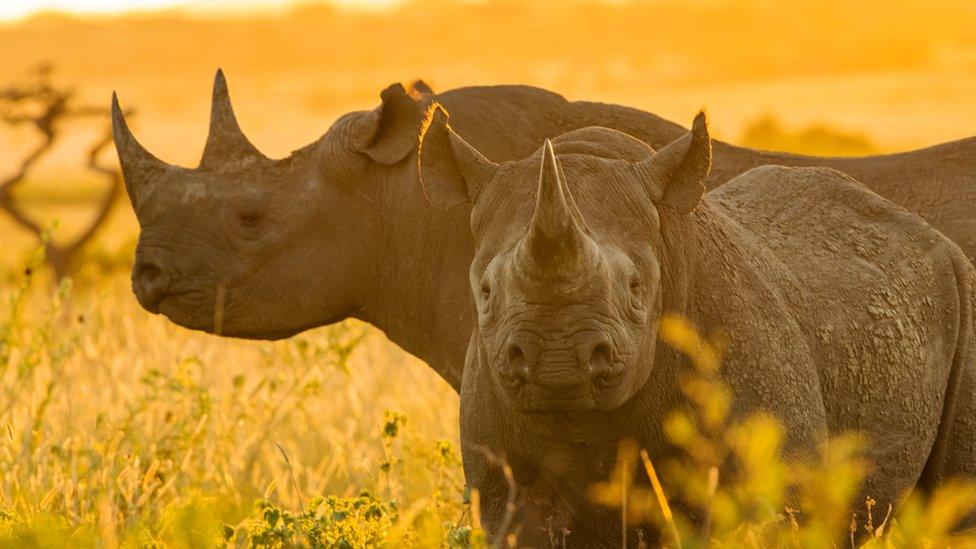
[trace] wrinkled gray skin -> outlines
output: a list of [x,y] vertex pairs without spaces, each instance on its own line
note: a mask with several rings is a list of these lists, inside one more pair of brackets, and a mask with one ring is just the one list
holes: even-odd
[[633,437],[658,461],[673,453],[661,430],[663,415],[684,401],[676,381],[689,364],[665,345],[656,345],[658,322],[663,313],[682,314],[706,333],[726,329],[732,340],[720,375],[734,394],[733,419],[761,411],[773,414],[787,427],[786,455],[817,460],[828,437],[853,430],[867,434],[867,456],[875,465],[864,490],[884,508],[917,484],[927,488],[958,474],[976,477],[976,332],[973,328],[976,271],[957,246],[920,219],[871,192],[846,175],[824,168],[759,167],[746,173],[702,199],[710,160],[709,139],[702,114],[691,133],[655,153],[634,138],[606,128],[581,129],[561,136],[525,160],[493,164],[448,127],[446,116],[437,111],[424,138],[424,182],[442,198],[464,195],[473,202],[471,223],[476,249],[468,277],[479,316],[470,344],[461,392],[462,449],[467,483],[482,492],[483,521],[499,534],[508,490],[497,466],[488,463],[483,448],[508,457],[519,485],[520,543],[543,547],[549,532],[569,528],[574,547],[619,545],[619,516],[588,503],[586,488],[610,476],[618,441]]
[[[468,207],[445,209],[431,207],[417,180],[417,130],[434,96],[422,82],[407,90],[396,84],[382,92],[382,104],[374,111],[350,113],[337,121],[321,139],[282,160],[268,160],[247,141],[234,118],[223,75],[217,72],[210,132],[202,164],[194,170],[167,165],[142,148],[128,129],[116,102],[112,121],[126,185],[142,229],[133,270],[133,289],[142,306],[183,326],[234,337],[277,339],[352,316],[373,323],[401,347],[424,360],[455,388],[459,387],[464,353],[475,318],[466,280],[473,251],[468,228]],[[834,159],[774,154],[714,142],[714,167],[707,183],[712,188],[751,168],[768,163],[834,166],[858,178],[878,193],[918,213],[976,257],[976,138],[905,154],[854,159]],[[465,87],[435,96],[453,114],[453,126],[490,159],[501,162],[530,155],[545,138],[590,125],[613,127],[660,148],[686,130],[651,114],[615,105],[569,101],[544,90],[525,86]]]

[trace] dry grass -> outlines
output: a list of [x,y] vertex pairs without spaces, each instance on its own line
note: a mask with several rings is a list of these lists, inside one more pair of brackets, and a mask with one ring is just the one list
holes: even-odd
[[229,524],[240,529],[261,499],[296,512],[316,494],[355,499],[364,490],[374,495],[378,504],[401,503],[400,514],[413,513],[441,528],[442,521],[458,521],[463,506],[457,448],[457,399],[448,386],[428,373],[425,366],[391,347],[365,326],[350,322],[280,343],[241,342],[188,332],[138,310],[123,275],[110,276],[95,287],[73,293],[67,285],[51,296],[48,282],[20,274],[21,282],[3,289],[0,323],[0,511],[0,546],[19,535],[40,536],[54,523],[54,546],[94,539],[110,547],[121,541],[175,540],[177,547],[188,529],[171,527],[171,521],[201,520],[201,527]]
[[[160,547],[251,546],[483,546],[486,542],[465,499],[457,447],[457,397],[419,362],[399,352],[368,326],[348,322],[278,343],[242,342],[189,332],[138,309],[120,272],[73,292],[69,282],[53,291],[44,276],[29,271],[9,276],[19,281],[4,289],[0,333],[0,546],[71,547],[155,546]],[[683,546],[809,547],[829,545],[851,524],[851,540],[888,547],[931,546],[976,546],[976,538],[952,535],[952,522],[976,508],[976,486],[957,484],[934,495],[930,503],[914,499],[895,515],[867,507],[854,522],[847,510],[865,468],[853,437],[834,440],[826,467],[798,469],[780,458],[782,431],[773,420],[760,416],[733,424],[728,418],[730,395],[715,375],[721,360],[721,343],[703,339],[679,319],[668,319],[662,329],[663,340],[694,357],[699,370],[682,385],[696,406],[675,412],[662,428],[687,453],[684,459],[655,464],[634,446],[622,445],[615,474],[592,491],[596,502],[620,509],[627,524],[637,525],[644,542]],[[730,459],[739,464],[742,476],[719,480],[716,467]],[[801,510],[785,508],[786,493],[800,494]],[[555,543],[572,543],[572,534],[564,532]],[[667,499],[687,502],[673,511]]]

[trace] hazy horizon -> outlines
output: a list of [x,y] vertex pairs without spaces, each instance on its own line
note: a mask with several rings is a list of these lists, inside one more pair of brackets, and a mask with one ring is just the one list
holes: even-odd
[[252,15],[258,12],[284,12],[291,8],[312,5],[330,5],[343,8],[366,10],[373,10],[389,8],[401,3],[404,0],[22,0],[15,3],[0,4],[0,24],[15,24],[35,17],[49,15],[60,15],[76,17],[109,17],[135,14],[150,15],[161,13],[175,13],[193,15],[202,15],[218,17],[222,15]]

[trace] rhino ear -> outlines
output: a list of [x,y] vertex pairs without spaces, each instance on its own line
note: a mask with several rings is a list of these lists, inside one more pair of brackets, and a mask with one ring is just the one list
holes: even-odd
[[474,202],[485,184],[493,178],[499,166],[490,161],[450,128],[448,112],[440,104],[434,103],[430,108],[421,129],[418,157],[418,173],[422,188],[429,201],[436,206],[445,208],[467,202]]
[[711,145],[704,112],[700,112],[695,118],[691,132],[669,144],[646,160],[637,164],[638,168],[647,184],[650,195],[658,204],[675,208],[679,213],[686,214],[694,210],[700,201],[706,189],[705,184],[711,165]]
[[357,122],[357,132],[355,148],[369,156],[375,162],[386,165],[394,164],[404,159],[413,151],[416,145],[419,126],[423,118],[424,110],[421,100],[422,94],[413,91],[409,93],[400,83],[389,86],[381,94],[382,103],[378,108],[362,115]]
[[411,91],[417,94],[430,95],[434,95],[435,93],[431,87],[424,81],[418,78],[411,86]]

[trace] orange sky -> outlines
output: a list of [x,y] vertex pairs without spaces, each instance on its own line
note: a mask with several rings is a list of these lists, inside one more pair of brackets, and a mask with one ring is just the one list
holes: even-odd
[[[755,121],[771,115],[791,129],[821,124],[868,135],[881,151],[902,150],[973,135],[976,107],[976,0],[963,0],[428,0],[241,0],[0,0],[0,18],[24,17],[41,9],[69,8],[77,13],[113,13],[134,9],[181,9],[227,13],[248,8],[259,17],[232,17],[38,18],[31,22],[0,25],[0,51],[17,51],[18,55],[0,56],[0,86],[23,81],[44,63],[56,67],[56,80],[77,88],[83,100],[102,106],[114,90],[139,112],[140,139],[168,160],[196,162],[204,138],[213,70],[222,66],[230,78],[239,115],[251,138],[272,155],[280,156],[319,137],[335,117],[351,110],[374,108],[380,91],[393,82],[422,78],[439,91],[470,85],[517,83],[542,87],[575,99],[598,100],[637,107],[685,124],[703,106],[709,110],[716,137],[735,141]],[[366,8],[397,1],[410,8],[367,15],[360,10],[289,10],[287,6],[328,2]],[[265,18],[266,9],[288,12]],[[0,131],[0,151],[7,146]]]
[[399,0],[176,0],[19,0],[0,2],[0,20],[17,20],[42,11],[55,11],[79,14],[109,14],[159,9],[187,9],[197,11],[247,11],[261,9],[275,9],[298,3],[328,2],[345,6],[372,9],[394,4]]

